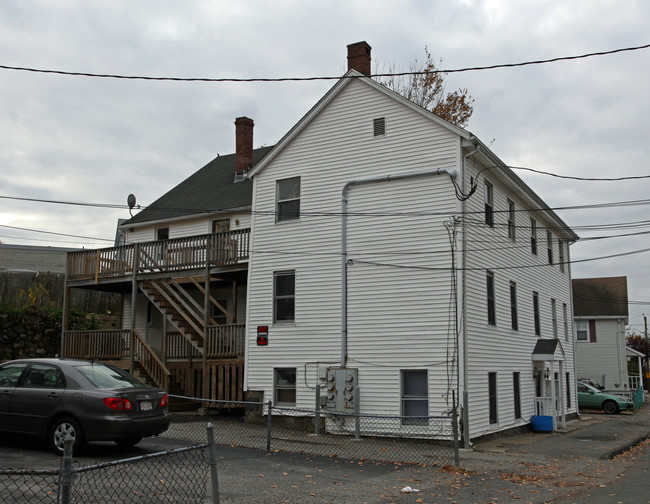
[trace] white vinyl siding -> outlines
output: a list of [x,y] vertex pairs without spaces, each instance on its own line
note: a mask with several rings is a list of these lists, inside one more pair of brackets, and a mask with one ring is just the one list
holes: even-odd
[[[246,388],[270,393],[272,367],[302,367],[308,362],[306,379],[297,382],[297,405],[313,407],[313,389],[318,377],[315,359],[335,367],[341,361],[341,193],[347,181],[380,176],[459,167],[459,137],[432,121],[360,82],[352,82],[287,146],[254,179],[253,237],[249,287]],[[400,370],[395,365],[395,355],[408,355],[409,366],[426,365],[440,358],[439,350],[454,342],[447,330],[451,258],[444,221],[460,209],[448,175],[434,175],[420,178],[353,186],[348,192],[347,240],[348,265],[348,366],[358,368],[363,389],[362,402],[363,412],[400,414]],[[270,327],[268,348],[256,348],[254,327],[272,324],[272,271],[296,270],[296,324]],[[276,179],[300,176],[301,219],[276,225],[274,217]],[[430,414],[439,414],[452,404],[445,365],[434,367],[429,374]],[[381,149],[377,149],[372,120],[380,115],[390,122],[390,134],[381,137]]]
[[[494,228],[482,223],[485,203],[480,192],[461,204],[447,175],[353,185],[348,192],[347,224],[348,340],[345,365],[358,369],[363,413],[401,414],[401,369],[428,369],[429,415],[437,415],[451,408],[451,391],[457,389],[456,376],[445,363],[460,365],[461,385],[466,372],[470,438],[517,426],[532,415],[535,395],[531,354],[536,342],[530,296],[535,289],[546,302],[539,311],[542,327],[551,328],[550,298],[570,305],[570,278],[547,264],[546,257],[532,256],[530,246],[515,247],[508,239],[508,198],[516,205],[514,228],[528,230],[533,215],[544,228],[558,225],[530,207],[531,202],[511,180],[501,181],[496,170],[490,172],[493,186]],[[267,401],[273,392],[273,368],[290,367],[305,373],[296,383],[296,405],[313,408],[315,387],[324,368],[341,366],[342,188],[353,180],[452,168],[458,171],[456,181],[465,192],[483,166],[464,156],[459,136],[361,81],[352,81],[319,112],[254,178],[254,189],[245,378],[245,389],[265,393]],[[296,270],[296,324],[270,327],[268,347],[256,347],[256,326],[273,324],[273,271]],[[518,332],[486,324],[486,270],[497,271],[504,280],[495,283],[496,321],[510,320],[509,281],[516,283],[519,294]],[[276,180],[300,176],[301,219],[275,224]],[[451,217],[463,213],[477,217],[454,224],[458,251],[465,242],[465,254],[456,254],[459,312],[464,323],[457,349],[454,328],[450,244],[445,222],[454,227]],[[497,392],[498,423],[490,425],[487,368],[498,369],[506,392]],[[521,419],[512,419],[512,374],[520,371]],[[391,134],[373,138],[373,118],[386,117]],[[564,346],[567,367],[573,365],[573,345]]]
[[[540,212],[527,211],[529,204],[497,179],[491,177],[494,187],[495,228],[489,228],[483,224],[484,198],[471,197],[466,203],[465,214],[480,216],[482,220],[465,223],[467,262],[465,266],[467,354],[465,358],[468,371],[469,428],[471,438],[518,425],[532,416],[535,393],[531,355],[536,342],[532,295],[533,290],[539,294],[539,317],[541,337],[552,338],[552,314],[550,298],[567,305],[569,331],[572,331],[570,275],[562,274],[557,266],[548,265],[546,254],[532,255],[529,241],[532,218],[536,223],[536,227],[555,228],[557,224],[544,220]],[[512,373],[520,372],[521,419],[513,419],[510,413],[499,415],[498,424],[490,424],[486,366],[499,370],[499,391],[497,398],[499,412],[512,412]],[[497,327],[486,324],[485,306],[486,268],[509,280],[495,282],[496,315]],[[515,229],[525,231],[526,242],[515,247],[508,236],[509,202],[513,203],[517,211],[513,213]],[[511,330],[511,289],[512,283],[516,285],[517,331]],[[568,370],[573,364],[573,345],[562,340]],[[474,167],[470,159],[464,178],[476,177],[481,168]],[[508,321],[508,330],[504,330],[503,323],[498,321]],[[507,392],[502,393],[502,384]],[[575,400],[571,411],[575,411]]]

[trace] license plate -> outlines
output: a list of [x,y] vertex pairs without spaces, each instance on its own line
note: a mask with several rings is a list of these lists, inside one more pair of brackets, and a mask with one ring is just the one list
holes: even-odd
[[150,411],[153,409],[151,401],[141,401],[140,404],[140,410],[143,411]]

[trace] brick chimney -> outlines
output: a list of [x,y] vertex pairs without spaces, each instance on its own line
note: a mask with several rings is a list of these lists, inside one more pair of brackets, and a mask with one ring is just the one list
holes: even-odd
[[371,46],[364,41],[354,43],[347,46],[348,53],[347,57],[348,63],[348,70],[353,69],[365,75],[370,75],[371,71]]
[[236,133],[236,157],[235,174],[243,176],[253,163],[253,133],[254,123],[252,119],[245,117],[239,117],[235,119]]

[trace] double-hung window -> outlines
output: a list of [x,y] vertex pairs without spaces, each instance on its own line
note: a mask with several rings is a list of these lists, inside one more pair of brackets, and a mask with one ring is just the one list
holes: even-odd
[[274,405],[296,406],[296,368],[276,368],[274,371]]
[[530,223],[531,237],[530,235],[531,245],[531,250],[532,254],[537,255],[537,224],[535,220],[531,218]]
[[496,325],[496,318],[495,295],[494,274],[488,270],[486,277],[487,291],[487,316],[489,325]]
[[536,336],[541,336],[540,318],[539,303],[539,295],[537,292],[533,292],[533,299],[534,321],[534,328]]
[[274,308],[273,318],[274,322],[292,322],[295,318],[295,271],[282,271],[274,273],[273,298],[273,310]]
[[563,321],[564,333],[565,341],[569,341],[568,320],[568,311],[567,304],[563,302]]
[[516,234],[515,233],[516,229],[515,212],[515,206],[514,202],[508,199],[507,203],[508,207],[508,219],[507,223],[508,233],[508,237],[511,241],[515,241]]
[[493,227],[494,225],[494,205],[493,200],[494,192],[492,184],[486,181],[485,182],[484,190],[485,204],[485,222],[488,226]]
[[514,419],[521,419],[521,402],[520,379],[520,372],[513,372],[513,388],[514,410]]
[[559,267],[561,272],[565,272],[565,260],[564,245],[564,241],[562,240],[558,240],[559,256]]
[[548,264],[552,265],[553,263],[553,236],[551,231],[547,231],[547,246]]
[[287,178],[276,182],[276,222],[299,219],[300,215],[300,177]]
[[558,337],[558,327],[557,312],[556,301],[555,299],[551,299],[551,304],[552,322],[553,336],[556,340]]
[[518,324],[517,301],[517,288],[515,282],[510,282],[510,295],[511,317],[511,329],[517,331],[518,329]]
[[489,408],[489,424],[496,424],[498,421],[498,413],[497,390],[497,372],[488,372],[488,386]]
[[595,320],[577,320],[576,323],[576,333],[577,341],[587,342],[591,342],[595,343],[597,341],[596,334],[596,329]]
[[401,370],[401,413],[403,425],[428,425],[428,379],[427,370]]

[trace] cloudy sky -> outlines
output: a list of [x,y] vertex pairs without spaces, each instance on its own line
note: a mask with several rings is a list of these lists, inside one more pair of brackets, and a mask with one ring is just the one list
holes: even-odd
[[[650,2],[643,0],[525,0],[304,1],[112,0],[5,0],[0,3],[0,65],[76,72],[160,77],[233,78],[339,76],[346,71],[346,44],[365,39],[372,47],[373,59],[407,72],[411,59],[423,57],[425,44],[445,69],[514,63],[641,46],[650,43]],[[244,115],[255,119],[255,146],[272,145],[333,85],[333,81],[266,83],[165,82],[68,76],[0,69],[0,242],[7,244],[97,248],[111,245],[118,218],[128,217],[127,210],[23,201],[12,198],[123,205],[131,192],[143,206],[151,202],[217,155],[234,152],[234,118]],[[466,87],[475,99],[475,112],[467,127],[508,164],[574,177],[612,178],[650,175],[648,132],[650,124],[650,48],[604,56],[522,67],[448,74],[447,89]],[[649,231],[650,179],[619,181],[575,181],[520,171],[516,172],[553,208],[576,206],[584,208],[556,211],[583,239],[571,248],[572,260],[580,260],[572,268],[574,278],[627,275],[632,328],[643,330],[643,313],[650,311],[650,251]],[[602,205],[622,202],[638,202],[630,205]]]

